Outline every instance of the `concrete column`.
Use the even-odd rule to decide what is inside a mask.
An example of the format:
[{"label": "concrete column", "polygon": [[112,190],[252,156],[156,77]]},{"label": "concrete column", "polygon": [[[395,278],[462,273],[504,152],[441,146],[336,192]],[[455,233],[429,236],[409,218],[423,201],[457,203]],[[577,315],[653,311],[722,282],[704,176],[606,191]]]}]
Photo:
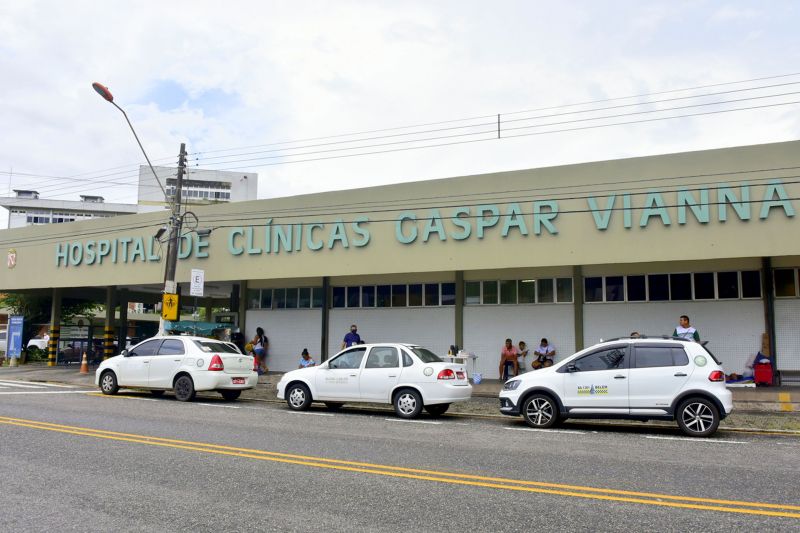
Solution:
[{"label": "concrete column", "polygon": [[205,316],[204,320],[207,322],[211,322],[213,313],[213,298],[209,297],[204,299],[204,306]]},{"label": "concrete column", "polygon": [[775,318],[774,293],[773,270],[770,257],[762,257],[762,299],[764,304],[765,322],[765,328],[769,343],[769,353],[764,354],[772,358],[773,378],[773,384],[777,383],[777,356]]},{"label": "concrete column", "polygon": [[128,290],[123,289],[118,292],[119,314],[119,327],[117,336],[118,342],[118,348],[120,352],[126,348],[128,332]]},{"label": "concrete column", "polygon": [[105,313],[105,317],[103,341],[103,360],[108,359],[114,355],[114,332],[116,300],[116,286],[106,286]]},{"label": "concrete column", "polygon": [[454,342],[460,349],[464,349],[463,336],[463,318],[465,299],[465,292],[464,275],[463,271],[455,271],[455,278],[456,299],[455,304],[455,322],[454,327],[455,337]]},{"label": "concrete column", "polygon": [[59,288],[54,288],[52,293],[51,316],[48,349],[48,366],[56,366],[57,362],[58,346],[60,338],[61,307],[62,301],[62,290]]},{"label": "concrete column", "polygon": [[582,270],[582,266],[573,266],[572,278],[574,299],[573,303],[575,347],[576,352],[584,348],[584,309],[583,305],[584,297],[584,290]]},{"label": "concrete column", "polygon": [[241,280],[238,285],[238,298],[236,308],[231,310],[238,311],[238,324],[239,330],[243,335],[245,334],[246,320],[246,312],[248,304],[247,299],[247,290],[248,284],[246,280]]},{"label": "concrete column", "polygon": [[329,311],[331,296],[330,278],[326,276],[322,278],[322,292],[323,294],[321,310],[321,329],[320,362],[323,362],[327,360],[328,353],[329,333]]}]

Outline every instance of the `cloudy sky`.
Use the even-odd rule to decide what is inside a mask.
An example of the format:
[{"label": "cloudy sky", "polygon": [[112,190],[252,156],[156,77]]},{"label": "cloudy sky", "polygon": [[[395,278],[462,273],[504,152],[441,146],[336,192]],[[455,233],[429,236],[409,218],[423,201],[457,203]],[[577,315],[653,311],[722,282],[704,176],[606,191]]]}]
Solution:
[{"label": "cloudy sky", "polygon": [[[800,131],[800,104],[679,119],[497,139],[493,124],[500,112],[505,134],[535,133],[607,123],[795,101],[800,93],[800,75],[572,107],[559,106],[800,72],[796,31],[800,17],[798,2],[486,1],[235,1],[32,1],[0,4],[0,196],[15,188],[37,188],[44,197],[77,200],[80,193],[102,194],[107,201],[136,202],[136,168],[144,161],[121,114],[91,89],[93,80],[106,84],[129,115],[153,161],[174,164],[180,142],[186,142],[194,164],[204,168],[239,169],[259,172],[259,198],[522,168],[797,139]],[[582,114],[575,111],[734,90],[746,91]],[[696,107],[596,121],[585,119],[689,105]],[[477,141],[436,148],[397,150],[460,141]],[[703,106],[710,103],[756,96],[760,99]],[[346,157],[341,155],[391,150],[381,154]],[[433,123],[443,124],[405,129],[389,129]],[[388,131],[346,136],[353,132]]]}]

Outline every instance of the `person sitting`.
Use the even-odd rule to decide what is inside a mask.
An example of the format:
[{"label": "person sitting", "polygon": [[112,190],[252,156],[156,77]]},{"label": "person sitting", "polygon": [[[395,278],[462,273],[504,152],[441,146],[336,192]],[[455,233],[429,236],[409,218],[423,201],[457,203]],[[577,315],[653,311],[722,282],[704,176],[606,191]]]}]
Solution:
[{"label": "person sitting", "polygon": [[529,350],[525,342],[521,340],[518,344],[518,349],[517,368],[518,372],[517,375],[521,372],[525,372],[527,366],[526,362],[527,360],[526,358],[529,353]]},{"label": "person sitting", "polygon": [[556,353],[555,348],[549,344],[547,338],[542,338],[539,347],[534,352],[535,359],[532,362],[532,369],[538,369],[548,367],[553,365],[553,359]]},{"label": "person sitting", "polygon": [[517,375],[518,371],[517,362],[517,357],[518,353],[517,349],[513,344],[511,338],[506,338],[504,347],[501,350],[501,354],[499,370],[500,379],[505,381],[512,376],[511,371],[513,371],[513,375]]},{"label": "person sitting", "polygon": [[297,367],[301,369],[315,366],[315,361],[311,357],[306,347],[302,351],[301,357],[299,363],[299,367]]}]

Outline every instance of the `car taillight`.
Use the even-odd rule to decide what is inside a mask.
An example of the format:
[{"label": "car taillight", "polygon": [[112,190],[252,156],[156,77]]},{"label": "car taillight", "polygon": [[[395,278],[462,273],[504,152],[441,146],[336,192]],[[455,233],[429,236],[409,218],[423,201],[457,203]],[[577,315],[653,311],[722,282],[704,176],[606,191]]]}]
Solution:
[{"label": "car taillight", "polygon": [[457,374],[456,375],[459,380],[465,379],[465,373],[460,371],[459,371],[455,373]]},{"label": "car taillight", "polygon": [[450,369],[445,369],[441,371],[440,371],[437,377],[438,380],[450,380],[455,379],[455,373]]},{"label": "car taillight", "polygon": [[212,358],[208,368],[209,371],[220,371],[224,370],[224,365],[222,360],[219,355],[215,354]]},{"label": "car taillight", "polygon": [[725,380],[725,376],[723,372],[719,370],[715,370],[710,373],[708,379],[712,382],[722,382]]},{"label": "car taillight", "polygon": [[258,359],[255,357],[253,357],[253,371],[258,372],[259,368]]}]

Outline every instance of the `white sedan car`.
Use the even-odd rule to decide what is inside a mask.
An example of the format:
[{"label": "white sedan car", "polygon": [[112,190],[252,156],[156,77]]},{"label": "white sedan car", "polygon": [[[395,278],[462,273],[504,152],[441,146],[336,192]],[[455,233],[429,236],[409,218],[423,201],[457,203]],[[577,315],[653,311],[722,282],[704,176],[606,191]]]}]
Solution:
[{"label": "white sedan car", "polygon": [[413,418],[419,415],[423,408],[434,417],[443,414],[452,402],[470,400],[472,390],[464,365],[447,363],[428,349],[415,345],[392,343],[380,343],[353,346],[342,351],[326,362],[318,366],[290,371],[283,376],[278,384],[278,398],[286,400],[292,410],[306,410],[313,401],[323,402],[331,409],[339,408],[343,403],[360,402],[393,404],[398,417]]},{"label": "white sedan car", "polygon": [[160,396],[167,390],[174,390],[176,398],[181,401],[191,401],[197,392],[213,390],[220,392],[225,399],[231,401],[237,399],[243,390],[254,388],[258,380],[254,358],[243,354],[231,343],[201,337],[185,336],[157,336],[142,342],[116,356],[103,361],[96,372],[95,382],[104,394],[116,394],[120,387],[128,387],[149,389],[153,395]]}]

